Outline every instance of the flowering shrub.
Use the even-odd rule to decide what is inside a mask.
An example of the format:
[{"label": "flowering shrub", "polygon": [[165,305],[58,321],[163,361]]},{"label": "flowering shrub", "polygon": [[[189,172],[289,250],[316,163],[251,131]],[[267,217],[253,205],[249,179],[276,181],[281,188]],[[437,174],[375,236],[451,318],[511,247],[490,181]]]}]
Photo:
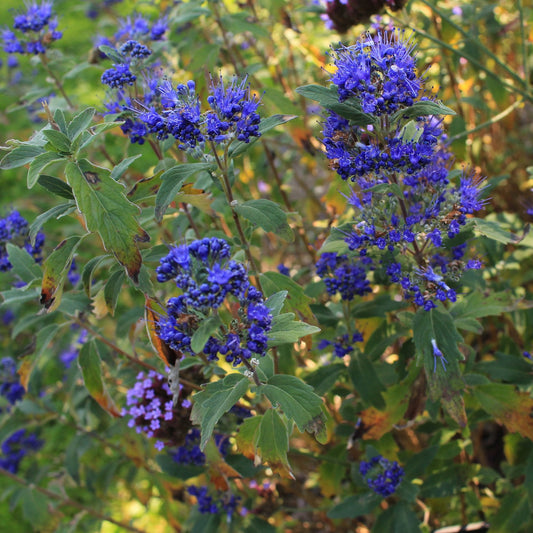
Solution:
[{"label": "flowering shrub", "polygon": [[[478,1],[457,5],[425,0],[410,2],[151,2],[89,2],[81,7],[61,0],[20,5],[10,0],[12,25],[2,30],[3,46],[1,174],[4,205],[0,219],[0,396],[0,515],[6,530],[321,532],[425,532],[441,530],[531,531],[533,404],[531,396],[531,239],[528,233],[529,201],[517,193],[531,189],[528,166],[531,90],[528,60],[531,8],[506,1],[490,7]],[[487,35],[473,32],[483,22]]]}]

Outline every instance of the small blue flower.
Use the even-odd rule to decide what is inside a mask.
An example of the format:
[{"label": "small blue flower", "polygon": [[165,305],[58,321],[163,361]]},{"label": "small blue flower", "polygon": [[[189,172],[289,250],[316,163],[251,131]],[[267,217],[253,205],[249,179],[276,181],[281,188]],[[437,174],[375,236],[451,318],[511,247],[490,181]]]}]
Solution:
[{"label": "small blue flower", "polygon": [[403,478],[405,474],[403,469],[396,461],[392,462],[380,455],[374,457],[369,461],[361,461],[359,470],[361,474],[365,479],[369,487],[376,493],[386,497],[394,493]]}]

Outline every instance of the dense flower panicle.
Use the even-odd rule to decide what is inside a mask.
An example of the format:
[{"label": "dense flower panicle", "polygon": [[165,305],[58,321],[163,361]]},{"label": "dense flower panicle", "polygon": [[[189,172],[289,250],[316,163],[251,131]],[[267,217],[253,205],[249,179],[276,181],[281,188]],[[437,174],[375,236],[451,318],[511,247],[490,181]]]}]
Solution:
[{"label": "dense flower panicle", "polygon": [[229,519],[234,514],[241,499],[241,497],[228,493],[223,493],[219,490],[217,494],[210,494],[209,490],[207,486],[200,486],[190,485],[187,489],[188,493],[196,498],[199,512],[203,514],[216,514],[225,512]]},{"label": "dense flower panicle", "polygon": [[164,35],[168,29],[167,19],[164,16],[153,22],[139,14],[132,17],[128,17],[119,21],[119,28],[114,36],[115,41],[119,42],[125,40],[130,39],[150,41],[159,41],[163,39]]},{"label": "dense flower panicle", "polygon": [[0,219],[0,272],[4,272],[12,269],[7,252],[6,245],[9,242],[20,247],[25,249],[39,264],[42,260],[42,249],[44,245],[45,238],[44,233],[39,231],[35,238],[35,242],[32,246],[29,236],[29,223],[22,217],[18,211],[13,210],[5,217]]},{"label": "dense flower panicle", "polygon": [[182,434],[185,426],[183,422],[190,413],[191,402],[186,398],[181,399],[176,406],[173,400],[173,395],[166,378],[161,374],[150,370],[147,374],[140,372],[137,376],[137,382],[127,393],[126,407],[122,411],[122,416],[130,416],[128,426],[136,429],[137,433],[145,433],[148,437],[157,439],[154,447],[160,451],[167,445],[179,444],[176,439]]},{"label": "dense flower panicle", "polygon": [[260,101],[250,94],[250,88],[246,77],[240,81],[233,79],[226,87],[222,76],[216,84],[213,80],[211,86],[211,93],[207,100],[213,111],[206,114],[207,134],[209,139],[219,142],[228,139],[233,135],[240,141],[248,143],[251,137],[257,137],[261,135],[259,131],[260,117],[257,111]]},{"label": "dense flower panicle", "polygon": [[351,335],[345,334],[339,337],[334,341],[330,341],[326,339],[322,339],[317,346],[319,350],[325,349],[329,346],[333,346],[335,356],[341,358],[352,353],[355,349],[354,344],[358,342],[363,342],[363,335],[357,331]]},{"label": "dense flower panicle", "polygon": [[161,259],[157,272],[158,282],[174,280],[178,288],[182,290],[182,294],[167,301],[167,317],[163,317],[158,321],[157,328],[159,337],[174,350],[183,354],[196,355],[191,347],[191,339],[203,318],[219,309],[227,298],[232,297],[238,301],[239,306],[229,328],[210,337],[202,350],[209,360],[217,360],[220,354],[229,362],[237,365],[246,359],[265,355],[267,348],[267,333],[271,328],[272,315],[269,309],[264,305],[262,293],[250,284],[246,270],[243,265],[229,258],[231,250],[225,240],[216,238],[204,238],[185,245],[172,248],[167,256]]},{"label": "dense flower panicle", "polygon": [[[324,124],[323,141],[328,159],[340,177],[353,183],[348,203],[355,213],[353,230],[345,239],[350,249],[373,269],[381,270],[392,282],[400,285],[406,298],[427,310],[434,308],[440,302],[457,300],[456,285],[463,270],[481,267],[479,260],[463,260],[464,250],[449,240],[456,238],[470,215],[484,206],[482,179],[466,171],[459,179],[449,169],[453,158],[447,147],[441,119],[432,116],[414,117],[410,120],[400,117],[395,126],[390,126],[390,117],[367,127],[352,124],[349,120],[329,111]],[[375,116],[389,115],[400,109],[407,109],[415,103],[425,101],[419,97],[423,84],[416,74],[412,43],[397,31],[372,38],[368,35],[354,46],[341,48],[337,53],[335,62],[337,69],[330,79],[337,85],[339,102],[351,97],[361,105],[362,110]],[[330,293],[338,287],[340,276],[334,275],[327,288]]]},{"label": "dense flower panicle", "polygon": [[126,85],[133,85],[137,79],[136,75],[131,72],[128,64],[115,64],[114,66],[103,73],[101,77],[101,82],[109,87],[122,89]]},{"label": "dense flower panicle", "polygon": [[53,3],[45,0],[40,3],[34,2],[26,5],[26,12],[15,15],[14,18],[13,29],[18,31],[23,35],[20,39],[14,32],[7,28],[2,31],[3,45],[4,51],[9,54],[25,54],[36,55],[45,53],[51,42],[58,40],[62,37],[62,32],[57,30],[57,19],[54,15],[52,7]]},{"label": "dense flower panicle", "polygon": [[[200,466],[205,464],[206,460],[205,454],[201,451],[200,446],[201,434],[199,429],[193,427],[186,436],[184,445],[178,447],[175,451],[171,453],[172,458],[179,464],[186,464]],[[216,434],[214,437],[216,445],[222,456],[226,456],[229,450],[230,443],[228,437],[224,435]]]},{"label": "dense flower panicle", "polygon": [[38,451],[44,443],[37,438],[36,434],[28,433],[26,429],[20,429],[9,436],[6,440],[1,443],[0,467],[14,474],[18,472],[22,459],[30,452]]},{"label": "dense flower panicle", "polygon": [[5,357],[0,360],[0,395],[6,398],[10,405],[15,405],[18,401],[22,399],[25,394],[25,388],[21,385],[19,377],[17,373],[17,366],[15,361],[9,357]]},{"label": "dense flower panicle", "polygon": [[366,270],[349,259],[346,254],[340,255],[336,253],[331,253],[327,252],[322,254],[316,265],[317,274],[325,283],[328,294],[332,296],[339,293],[343,300],[350,301],[357,295],[361,296],[368,292],[371,292],[370,284],[366,277]]},{"label": "dense flower panicle", "polygon": [[369,487],[376,493],[386,497],[394,493],[404,476],[404,471],[396,461],[392,462],[381,456],[377,456],[368,461],[361,461],[360,466],[360,473],[365,479]]},{"label": "dense flower panicle", "polygon": [[416,73],[415,57],[413,53],[414,45],[399,32],[393,32],[388,34],[378,34],[374,39],[368,34],[365,40],[348,47],[343,47],[335,51],[334,63],[337,69],[330,79],[337,87],[340,102],[352,97],[357,98],[364,112],[376,115],[389,114],[401,108],[411,106],[421,90],[421,82]]}]

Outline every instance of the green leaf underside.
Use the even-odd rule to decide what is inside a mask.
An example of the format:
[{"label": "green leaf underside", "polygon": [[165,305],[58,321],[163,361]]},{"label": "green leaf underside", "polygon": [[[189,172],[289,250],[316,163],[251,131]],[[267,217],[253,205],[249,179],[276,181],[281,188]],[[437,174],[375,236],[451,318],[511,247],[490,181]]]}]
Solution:
[{"label": "green leaf underside", "polygon": [[257,200],[250,200],[236,206],[235,211],[244,218],[268,232],[274,233],[288,242],[294,241],[294,234],[287,222],[287,214],[280,208],[278,204],[266,199],[259,199]]},{"label": "green leaf underside", "polygon": [[46,152],[41,154],[34,158],[29,167],[27,177],[27,186],[30,190],[38,180],[40,183],[40,173],[46,169],[47,167],[56,162],[62,161],[64,160],[61,156],[54,152]]},{"label": "green leaf underside", "polygon": [[165,171],[161,176],[161,185],[156,197],[155,212],[155,219],[160,222],[170,203],[174,201],[175,197],[180,190],[185,180],[191,177],[198,172],[205,171],[209,172],[215,170],[216,165],[209,163],[184,163],[176,166]]},{"label": "green leaf underside", "polygon": [[88,230],[99,234],[106,249],[114,254],[117,259],[126,269],[133,281],[137,282],[142,260],[138,246],[138,242],[146,242],[149,238],[148,234],[142,229],[136,218],[139,213],[139,208],[127,200],[124,187],[110,178],[108,170],[96,167],[86,160],[80,160],[78,164],[68,163],[66,169],[67,180],[72,188],[78,208],[85,218]]},{"label": "green leaf underside", "polygon": [[2,159],[0,163],[0,168],[5,169],[10,169],[20,167],[28,163],[30,163],[38,156],[44,153],[45,151],[42,147],[29,144],[23,144],[15,148]]},{"label": "green leaf underside", "polygon": [[12,244],[8,242],[6,244],[6,249],[9,260],[12,266],[12,272],[20,277],[25,283],[30,283],[35,279],[39,279],[42,273],[40,267],[35,262],[34,258],[24,249]]}]

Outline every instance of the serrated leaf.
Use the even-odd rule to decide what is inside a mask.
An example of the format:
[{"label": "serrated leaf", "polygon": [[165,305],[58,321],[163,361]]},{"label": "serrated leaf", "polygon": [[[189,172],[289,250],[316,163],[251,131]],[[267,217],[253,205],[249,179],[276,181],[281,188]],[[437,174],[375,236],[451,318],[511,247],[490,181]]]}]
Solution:
[{"label": "serrated leaf", "polygon": [[51,129],[42,130],[43,135],[45,136],[53,147],[61,153],[71,153],[71,143],[68,137],[63,133],[59,131]]},{"label": "serrated leaf", "polygon": [[[261,120],[258,129],[261,135],[280,125],[297,118],[295,115],[286,115],[276,114]],[[230,158],[235,158],[243,153],[257,142],[258,138],[254,137],[247,143],[240,141],[233,142],[229,147],[228,154]]]},{"label": "serrated leaf", "polygon": [[99,234],[107,251],[111,251],[117,259],[126,269],[131,279],[137,283],[142,260],[137,243],[149,241],[149,237],[139,224],[136,218],[139,212],[139,208],[127,200],[124,189],[120,184],[111,179],[107,170],[93,165],[88,160],[81,160],[77,163],[68,163],[66,169],[67,180],[72,188],[78,208],[83,215],[88,229]]},{"label": "serrated leaf", "polygon": [[277,412],[273,409],[269,409],[262,417],[254,437],[254,443],[256,458],[256,465],[259,461],[268,463],[271,468],[281,474],[294,479],[288,460],[287,455],[289,448],[289,439],[288,428]]},{"label": "serrated leaf", "polygon": [[96,110],[91,107],[85,109],[73,118],[73,119],[68,125],[67,131],[67,135],[71,142],[75,142],[78,136],[89,127],[94,117]]},{"label": "serrated leaf", "polygon": [[[458,332],[451,316],[445,309],[434,309],[427,311],[420,309],[415,316],[413,326],[413,336],[418,356],[417,361],[423,364],[428,382],[428,388],[431,399],[441,401],[442,405],[454,420],[463,428],[466,424],[466,416],[462,394],[464,384],[458,363],[463,357],[458,348],[458,343],[462,342],[462,337]],[[435,356],[433,342],[435,342],[446,361],[441,357]]]},{"label": "serrated leaf", "polygon": [[392,124],[403,118],[412,118],[433,115],[456,115],[456,112],[439,101],[425,100],[417,101],[411,106],[397,111],[392,115],[391,120]]},{"label": "serrated leaf", "polygon": [[27,284],[31,283],[33,280],[41,278],[42,272],[40,267],[35,262],[34,258],[24,249],[7,242],[5,246],[9,261],[12,266],[12,272],[20,277]]},{"label": "serrated leaf", "polygon": [[474,225],[474,229],[477,234],[482,235],[496,241],[506,244],[512,243],[517,244],[523,240],[524,236],[519,236],[503,229],[499,222],[475,218],[473,219]]},{"label": "serrated leaf", "polygon": [[345,364],[329,364],[331,365],[322,366],[304,378],[305,382],[312,386],[316,394],[323,395],[333,386],[341,375],[347,370]]},{"label": "serrated leaf", "polygon": [[259,199],[247,201],[234,207],[235,211],[244,218],[268,232],[274,233],[288,242],[294,241],[294,234],[287,222],[287,214],[280,208],[278,204],[266,199]]},{"label": "serrated leaf", "polygon": [[46,524],[49,518],[48,499],[45,495],[41,494],[32,487],[28,488],[25,487],[22,489],[23,493],[21,496],[21,506],[24,519],[30,524]]},{"label": "serrated leaf", "polygon": [[66,183],[60,179],[55,177],[42,174],[38,176],[38,183],[52,193],[67,199],[74,199],[72,188]]},{"label": "serrated leaf", "polygon": [[[127,158],[123,160],[117,165],[113,169],[110,176],[114,181],[118,180],[135,160],[142,156],[142,154],[138,154]],[[128,195],[129,197],[129,192]]]},{"label": "serrated leaf", "polygon": [[216,332],[222,324],[218,316],[213,316],[205,319],[201,322],[198,328],[194,333],[191,338],[191,348],[194,353],[198,353],[202,352],[207,342],[212,335],[212,334]]},{"label": "serrated leaf", "polygon": [[77,236],[73,236],[62,241],[47,258],[43,265],[44,270],[41,291],[41,303],[47,309],[51,311],[56,309],[61,300],[62,289],[68,273],[68,269],[72,261],[75,252],[83,237]]},{"label": "serrated leaf", "polygon": [[294,421],[301,432],[308,430],[313,427],[315,423],[323,418],[322,411],[322,399],[314,393],[312,387],[308,385],[298,378],[294,376],[277,374],[271,377],[266,384],[259,386],[258,390],[266,396],[274,406],[279,406],[286,416]]},{"label": "serrated leaf", "polygon": [[101,360],[96,348],[95,340],[90,340],[81,347],[77,361],[82,373],[85,386],[90,394],[102,408],[114,417],[119,417],[120,414],[103,383],[101,372]]},{"label": "serrated leaf", "polygon": [[287,313],[273,317],[271,329],[267,334],[269,347],[273,347],[285,344],[296,342],[303,337],[317,333],[321,331],[318,327],[299,321],[293,320],[295,314],[291,313]]},{"label": "serrated leaf", "polygon": [[504,425],[510,433],[517,432],[533,441],[533,399],[529,393],[518,391],[513,385],[492,383],[485,385],[479,385],[473,389],[473,394],[484,410],[496,419],[499,423]]},{"label": "serrated leaf", "polygon": [[458,318],[471,318],[475,319],[488,316],[499,315],[504,312],[512,311],[512,295],[507,292],[492,293],[487,295],[479,291],[475,291],[465,296],[459,301],[454,304],[450,309],[450,314],[457,321]]},{"label": "serrated leaf", "polygon": [[54,152],[46,152],[41,154],[34,158],[29,167],[27,177],[27,186],[30,190],[39,179],[40,173],[46,169],[50,165],[56,162],[64,160],[61,156]]},{"label": "serrated leaf", "polygon": [[240,374],[234,373],[228,375],[222,380],[207,384],[201,392],[195,394],[193,398],[193,409],[191,415],[191,419],[194,424],[200,425],[201,429],[201,440],[200,447],[203,451],[212,434],[216,424],[223,414],[230,410],[246,392],[249,386],[249,380]]},{"label": "serrated leaf", "polygon": [[113,273],[109,278],[104,288],[104,299],[106,303],[108,310],[113,317],[118,299],[122,286],[124,282],[125,275],[124,271],[120,270]]},{"label": "serrated leaf", "polygon": [[55,218],[60,218],[60,217],[70,213],[76,209],[74,202],[70,202],[61,204],[52,208],[38,216],[32,223],[29,228],[29,235],[30,241],[34,246],[35,242],[35,238],[37,234],[43,225],[49,220]]},{"label": "serrated leaf", "polygon": [[42,147],[29,144],[24,144],[18,146],[12,150],[0,161],[0,169],[10,169],[20,167],[28,163],[30,163],[38,156],[44,153],[45,151]]},{"label": "serrated leaf", "polygon": [[176,166],[164,172],[161,176],[161,185],[156,197],[155,213],[155,217],[158,222],[161,221],[166,210],[177,194],[180,190],[185,180],[198,172],[214,170],[217,167],[211,163],[184,163]]}]

